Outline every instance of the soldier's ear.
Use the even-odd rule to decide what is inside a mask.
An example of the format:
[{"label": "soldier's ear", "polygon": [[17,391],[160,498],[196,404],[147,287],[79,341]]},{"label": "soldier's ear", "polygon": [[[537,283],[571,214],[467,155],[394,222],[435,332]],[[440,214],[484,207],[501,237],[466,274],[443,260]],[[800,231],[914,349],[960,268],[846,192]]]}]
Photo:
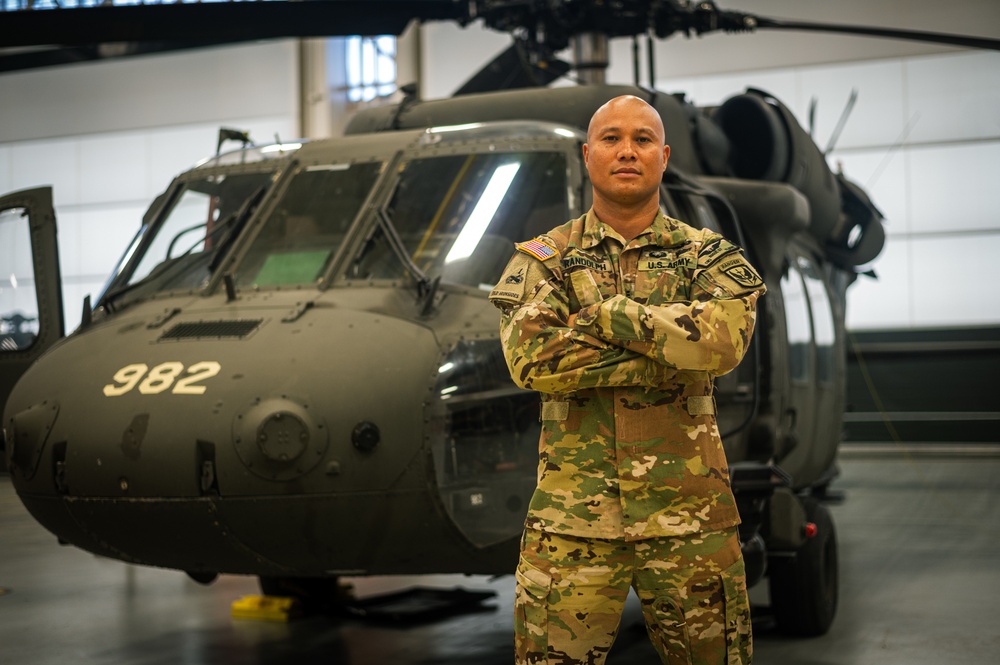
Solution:
[{"label": "soldier's ear", "polygon": [[664,146],[663,161],[663,170],[665,171],[669,159],[670,151],[670,146],[665,144]]},{"label": "soldier's ear", "polygon": [[582,146],[582,153],[585,165],[585,167],[588,166],[589,147],[587,143],[583,143]]}]

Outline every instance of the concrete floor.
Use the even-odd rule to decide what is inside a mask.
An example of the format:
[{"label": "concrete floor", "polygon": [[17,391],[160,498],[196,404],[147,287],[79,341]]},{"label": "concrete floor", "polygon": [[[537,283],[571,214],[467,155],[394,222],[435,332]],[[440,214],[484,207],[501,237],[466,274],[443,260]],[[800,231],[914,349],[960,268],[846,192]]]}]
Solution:
[{"label": "concrete floor", "polygon": [[[498,592],[481,611],[414,626],[374,624],[360,620],[314,616],[283,624],[232,619],[231,602],[258,590],[253,578],[224,576],[211,586],[201,586],[177,572],[131,566],[61,546],[26,514],[5,475],[0,477],[0,663],[35,665],[97,664],[104,665],[312,664],[398,665],[442,663],[488,665],[512,663],[513,578],[445,576],[429,578],[361,578],[349,580],[360,597],[416,586],[455,587]],[[790,665],[938,665],[942,663],[1000,663],[1000,564],[1000,458],[846,458],[836,488],[846,491],[847,501],[832,508],[840,542],[841,574],[840,610],[831,632],[820,638],[794,641],[774,633],[763,610],[755,615],[755,663]],[[607,663],[614,665],[657,662],[644,634],[634,597],[625,611],[621,633]],[[759,585],[751,594],[763,607],[767,595]]]}]

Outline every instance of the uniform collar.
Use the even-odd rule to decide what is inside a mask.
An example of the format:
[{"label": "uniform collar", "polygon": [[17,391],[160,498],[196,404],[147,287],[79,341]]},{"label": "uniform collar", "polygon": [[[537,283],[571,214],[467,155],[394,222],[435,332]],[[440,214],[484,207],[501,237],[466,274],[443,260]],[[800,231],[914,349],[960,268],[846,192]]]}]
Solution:
[{"label": "uniform collar", "polygon": [[[667,216],[660,209],[651,224],[635,238],[632,242],[639,246],[652,245],[662,247],[670,247],[682,244],[687,240],[687,236],[681,228],[679,222]],[[623,246],[629,245],[620,234],[611,227],[600,220],[591,208],[585,215],[584,226],[584,231],[582,235],[582,247],[586,249],[592,248],[600,244],[607,238],[612,238],[616,240]]]}]

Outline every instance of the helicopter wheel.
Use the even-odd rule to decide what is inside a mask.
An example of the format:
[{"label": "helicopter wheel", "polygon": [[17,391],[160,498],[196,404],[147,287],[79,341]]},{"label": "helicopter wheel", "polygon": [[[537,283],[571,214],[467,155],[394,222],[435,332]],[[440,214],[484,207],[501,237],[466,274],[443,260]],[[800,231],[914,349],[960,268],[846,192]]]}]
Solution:
[{"label": "helicopter wheel", "polygon": [[772,609],[779,629],[786,633],[801,636],[819,636],[827,633],[833,621],[837,609],[839,580],[837,544],[833,520],[827,507],[812,496],[802,499],[808,521],[816,525],[816,534],[811,538],[791,557],[772,557],[769,561],[769,586]]},{"label": "helicopter wheel", "polygon": [[353,601],[349,586],[340,584],[338,577],[279,577],[259,576],[258,580],[261,591],[264,595],[270,596],[289,597],[297,600],[305,613],[337,613],[342,611]]}]

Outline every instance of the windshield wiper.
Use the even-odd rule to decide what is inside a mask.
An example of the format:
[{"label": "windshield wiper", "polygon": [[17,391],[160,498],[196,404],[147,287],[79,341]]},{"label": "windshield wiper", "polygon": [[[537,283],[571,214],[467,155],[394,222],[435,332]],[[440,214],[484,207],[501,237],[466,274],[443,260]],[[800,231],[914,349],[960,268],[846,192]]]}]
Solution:
[{"label": "windshield wiper", "polygon": [[229,228],[213,251],[213,255],[208,267],[210,275],[214,273],[222,259],[239,234],[252,212],[257,206],[269,186],[265,184],[257,188],[249,198],[242,204],[240,208],[223,226]]},{"label": "windshield wiper", "polygon": [[386,206],[381,206],[378,211],[379,224],[385,235],[390,247],[417,282],[418,303],[421,307],[421,315],[429,315],[440,281],[440,275],[432,280],[413,262],[388,214]]}]

